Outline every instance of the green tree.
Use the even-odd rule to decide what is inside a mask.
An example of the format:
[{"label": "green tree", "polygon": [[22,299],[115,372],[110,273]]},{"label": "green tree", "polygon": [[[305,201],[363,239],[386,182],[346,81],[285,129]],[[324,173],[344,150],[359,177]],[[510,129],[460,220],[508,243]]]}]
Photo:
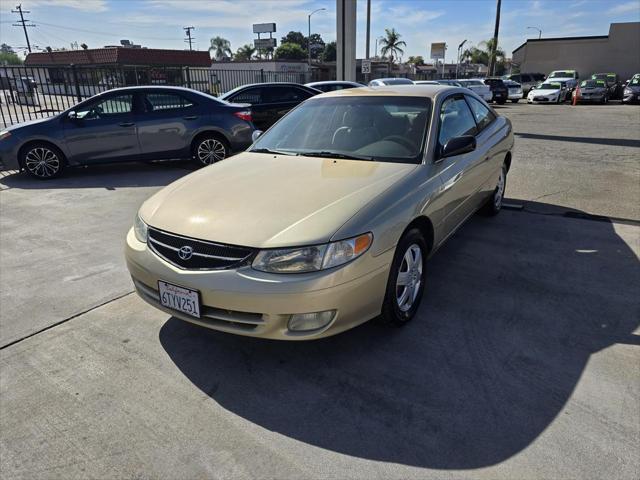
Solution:
[{"label": "green tree", "polygon": [[395,59],[404,53],[404,50],[400,47],[406,47],[406,42],[400,40],[401,36],[394,28],[390,29],[385,29],[385,34],[386,36],[379,41],[381,48],[381,55],[389,57],[389,63],[393,64]]},{"label": "green tree", "polygon": [[[473,46],[463,51],[461,59],[468,62],[488,66],[489,64],[490,57],[493,44],[493,39],[480,42],[477,47]],[[505,65],[506,55],[503,49],[498,46],[496,49],[496,61],[495,74],[499,76],[504,74],[505,70]]]},{"label": "green tree", "polygon": [[316,33],[312,34],[308,43],[311,49],[311,58],[316,59],[322,58],[323,53],[326,45],[320,34]]},{"label": "green tree", "polygon": [[407,63],[411,64],[420,65],[424,65],[424,60],[422,56],[409,56]]},{"label": "green tree", "polygon": [[245,44],[245,45],[237,49],[236,53],[234,56],[234,60],[239,61],[246,61],[251,60],[256,52],[256,50],[253,45]]},{"label": "green tree", "polygon": [[331,62],[336,61],[337,55],[337,45],[335,41],[326,44],[324,50],[322,54],[322,60],[326,62]]},{"label": "green tree", "polygon": [[299,45],[303,50],[307,50],[307,43],[308,45],[307,38],[300,32],[290,31],[287,35],[281,38],[281,44],[290,43]]},{"label": "green tree", "polygon": [[12,53],[0,52],[0,65],[18,65],[23,63],[22,59],[15,53]]},{"label": "green tree", "polygon": [[232,56],[231,45],[229,41],[219,36],[210,39],[210,47],[208,50],[209,52],[213,52],[214,58],[215,60],[219,61]]},{"label": "green tree", "polygon": [[305,51],[299,44],[293,43],[288,43],[284,42],[278,47],[275,52],[275,59],[300,60],[306,58],[307,55]]}]

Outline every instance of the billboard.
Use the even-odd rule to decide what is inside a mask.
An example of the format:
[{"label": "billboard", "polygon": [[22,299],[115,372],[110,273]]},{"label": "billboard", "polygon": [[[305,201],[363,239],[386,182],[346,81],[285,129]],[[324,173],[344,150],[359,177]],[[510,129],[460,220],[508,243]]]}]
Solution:
[{"label": "billboard", "polygon": [[274,23],[263,23],[261,24],[253,24],[253,33],[271,33],[276,32],[276,24]]},{"label": "billboard", "polygon": [[276,39],[274,38],[266,38],[264,39],[254,39],[254,46],[256,49],[260,49],[275,48],[276,46]]},{"label": "billboard", "polygon": [[447,43],[442,42],[440,43],[432,43],[431,46],[431,53],[430,58],[436,60],[445,58],[446,44]]}]

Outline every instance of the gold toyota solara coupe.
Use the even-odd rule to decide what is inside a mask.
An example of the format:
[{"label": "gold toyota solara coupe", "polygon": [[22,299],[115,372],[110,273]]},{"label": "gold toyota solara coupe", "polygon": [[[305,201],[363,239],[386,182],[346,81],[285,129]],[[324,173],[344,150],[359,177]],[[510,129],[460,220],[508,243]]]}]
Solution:
[{"label": "gold toyota solara coupe", "polygon": [[514,142],[510,120],[501,117],[471,90],[437,85],[345,89],[312,97],[286,115],[265,133],[253,132],[256,140],[249,150],[192,173],[162,189],[143,204],[126,239],[126,260],[138,294],[150,304],[180,319],[225,332],[273,339],[294,340],[315,339],[336,334],[376,317],[391,325],[404,325],[416,314],[425,286],[428,258],[477,210],[494,216],[501,208]]}]

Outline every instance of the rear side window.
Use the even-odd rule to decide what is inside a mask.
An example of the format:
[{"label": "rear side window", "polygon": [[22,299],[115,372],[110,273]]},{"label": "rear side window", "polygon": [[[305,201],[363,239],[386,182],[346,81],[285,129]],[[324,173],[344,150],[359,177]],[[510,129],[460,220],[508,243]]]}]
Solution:
[{"label": "rear side window", "polygon": [[181,95],[165,93],[151,93],[146,95],[146,101],[147,108],[153,111],[171,110],[188,108],[194,105],[191,101]]},{"label": "rear side window", "polygon": [[440,115],[439,145],[442,147],[452,138],[465,135],[475,135],[477,132],[476,123],[472,114],[464,98],[460,97],[451,97],[445,100],[442,105]]},{"label": "rear side window", "polygon": [[262,99],[262,88],[248,88],[231,97],[226,100],[228,101],[238,103],[244,103],[257,104],[264,103]]},{"label": "rear side window", "polygon": [[478,131],[481,131],[489,125],[496,117],[494,113],[489,110],[486,106],[476,99],[470,96],[465,96],[468,102],[474,117],[477,124]]},{"label": "rear side window", "polygon": [[266,89],[266,103],[293,102],[299,102],[308,98],[312,95],[311,94],[297,87],[279,87],[273,87]]}]

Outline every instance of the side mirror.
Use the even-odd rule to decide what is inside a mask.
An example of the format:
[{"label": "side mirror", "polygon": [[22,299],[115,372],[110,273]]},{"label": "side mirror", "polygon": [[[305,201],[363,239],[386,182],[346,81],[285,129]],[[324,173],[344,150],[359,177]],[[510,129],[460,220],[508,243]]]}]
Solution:
[{"label": "side mirror", "polygon": [[440,157],[443,158],[459,155],[473,151],[476,149],[476,141],[473,136],[465,135],[466,136],[455,137],[450,139],[444,146],[441,153]]},{"label": "side mirror", "polygon": [[255,142],[263,133],[263,131],[261,130],[254,130],[252,134],[252,141]]},{"label": "side mirror", "polygon": [[69,113],[68,111],[67,117],[68,119],[74,121],[72,120],[77,120],[77,113],[74,111],[70,111]]}]

